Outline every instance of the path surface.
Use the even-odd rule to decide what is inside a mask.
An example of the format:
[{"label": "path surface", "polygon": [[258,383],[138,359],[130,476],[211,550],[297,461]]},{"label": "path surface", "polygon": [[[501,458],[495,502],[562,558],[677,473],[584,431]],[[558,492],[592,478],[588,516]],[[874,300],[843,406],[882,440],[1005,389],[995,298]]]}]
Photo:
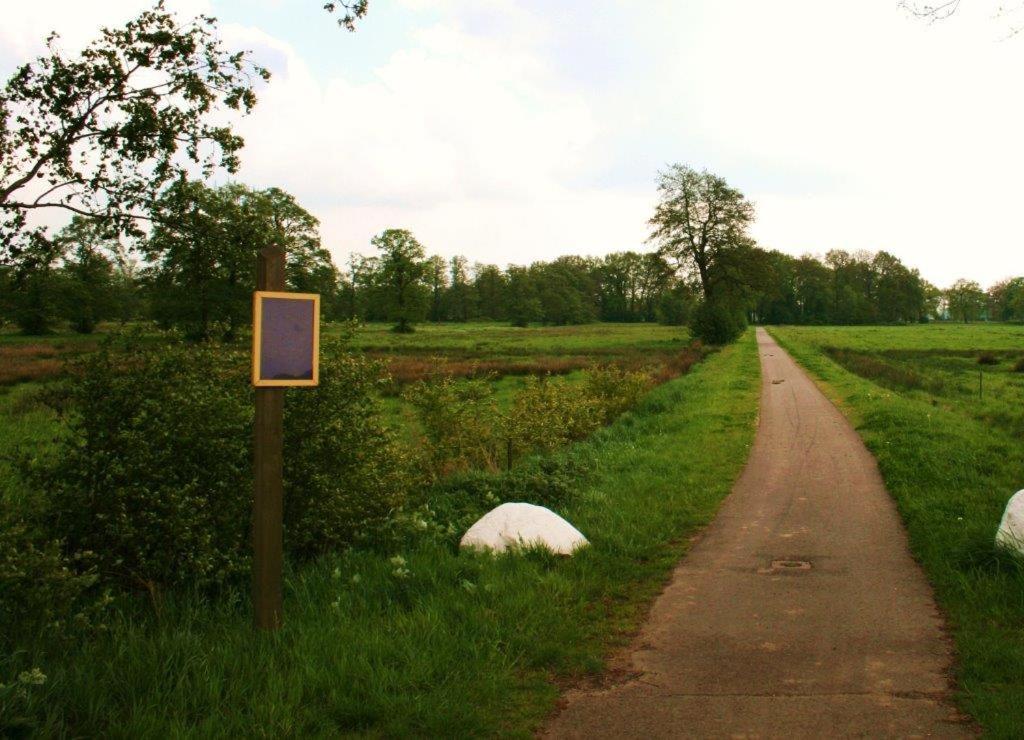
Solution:
[{"label": "path surface", "polygon": [[960,722],[948,699],[949,646],[928,583],[908,551],[905,532],[872,458],[849,423],[762,328],[757,330],[763,375],[760,425],[748,464],[714,520],[675,571],[671,583],[657,601],[632,650],[611,673],[622,678],[616,686],[569,692],[562,710],[545,732],[551,737],[802,737],[971,736],[971,727]]}]

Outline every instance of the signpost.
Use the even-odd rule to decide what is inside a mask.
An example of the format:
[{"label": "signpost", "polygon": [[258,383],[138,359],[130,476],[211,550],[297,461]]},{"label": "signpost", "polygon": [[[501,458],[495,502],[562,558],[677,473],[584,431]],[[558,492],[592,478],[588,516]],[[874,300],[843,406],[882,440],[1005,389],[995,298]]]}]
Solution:
[{"label": "signpost", "polygon": [[258,259],[257,290],[254,294],[252,381],[255,389],[254,486],[253,523],[253,577],[252,596],[255,628],[262,630],[277,630],[282,624],[283,523],[283,405],[285,387],[318,385],[319,324],[319,295],[285,292],[285,251],[279,247],[269,247],[261,251]]}]

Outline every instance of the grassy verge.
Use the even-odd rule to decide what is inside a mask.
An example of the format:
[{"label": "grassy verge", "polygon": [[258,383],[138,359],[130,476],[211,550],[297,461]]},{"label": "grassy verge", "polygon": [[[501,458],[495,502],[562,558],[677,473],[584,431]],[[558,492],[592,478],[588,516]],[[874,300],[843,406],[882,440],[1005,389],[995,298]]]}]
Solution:
[{"label": "grassy verge", "polygon": [[[959,657],[955,673],[959,702],[993,737],[1024,738],[1024,591],[1024,563],[997,550],[992,541],[1007,498],[1024,485],[1024,446],[1012,432],[976,416],[970,409],[919,390],[901,392],[878,385],[843,368],[823,351],[821,330],[793,328],[772,328],[771,334],[840,401],[874,456],[908,529],[912,551],[924,567],[952,629]],[[956,339],[984,348],[986,336]],[[924,341],[914,335],[914,344]]]},{"label": "grassy verge", "polygon": [[164,603],[158,618],[123,619],[104,637],[62,656],[41,653],[31,657],[48,677],[44,684],[30,686],[26,716],[41,718],[34,729],[42,735],[161,736],[309,736],[354,733],[376,736],[527,736],[554,708],[558,682],[601,671],[605,656],[633,630],[686,546],[686,535],[709,521],[743,465],[754,434],[759,388],[758,357],[751,332],[741,342],[713,355],[688,374],[654,389],[639,407],[587,441],[564,451],[590,472],[578,498],[562,513],[591,539],[592,546],[567,560],[537,552],[503,557],[463,554],[437,544],[390,556],[359,552],[329,557],[288,576],[285,628],[275,636],[254,635],[249,628],[245,592],[213,602],[179,596]]}]

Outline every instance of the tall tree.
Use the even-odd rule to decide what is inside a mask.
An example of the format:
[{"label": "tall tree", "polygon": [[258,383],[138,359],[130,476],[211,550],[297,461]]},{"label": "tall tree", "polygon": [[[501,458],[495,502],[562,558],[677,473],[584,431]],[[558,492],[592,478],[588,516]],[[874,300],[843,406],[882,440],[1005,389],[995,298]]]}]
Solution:
[{"label": "tall tree", "polygon": [[978,283],[964,279],[959,279],[945,292],[951,317],[965,323],[979,319],[985,306],[985,294]]},{"label": "tall tree", "polygon": [[378,277],[385,302],[388,320],[395,321],[394,331],[404,333],[414,331],[414,323],[423,317],[426,301],[426,289],[423,281],[426,273],[424,248],[407,229],[387,229],[372,239],[371,244],[381,252]]},{"label": "tall tree", "polygon": [[222,109],[249,112],[255,103],[254,80],[269,79],[269,72],[250,61],[247,52],[226,52],[217,36],[215,19],[203,15],[183,23],[160,2],[121,28],[103,28],[100,37],[76,57],[66,57],[58,47],[56,33],[48,38],[48,54],[18,68],[6,83],[0,101],[0,259],[10,259],[45,231],[30,225],[28,215],[36,210],[60,210],[104,221],[117,230],[138,232],[136,220],[145,217],[163,187],[195,170],[210,173],[219,166],[235,172],[242,141],[225,123]]}]

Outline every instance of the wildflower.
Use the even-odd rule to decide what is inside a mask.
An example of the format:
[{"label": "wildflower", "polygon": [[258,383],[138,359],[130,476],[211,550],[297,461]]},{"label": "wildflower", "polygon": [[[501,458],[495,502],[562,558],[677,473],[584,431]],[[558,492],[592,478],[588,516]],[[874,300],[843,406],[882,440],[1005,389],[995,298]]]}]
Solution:
[{"label": "wildflower", "polygon": [[39,668],[33,668],[28,671],[24,671],[19,674],[19,682],[26,685],[35,685],[37,686],[45,684],[47,677]]},{"label": "wildflower", "polygon": [[361,581],[361,577],[360,574],[356,573],[351,578],[351,583],[356,584],[357,584]]},{"label": "wildflower", "polygon": [[340,567],[336,567],[332,572],[332,576],[335,580],[340,579],[341,575],[341,571]]}]

